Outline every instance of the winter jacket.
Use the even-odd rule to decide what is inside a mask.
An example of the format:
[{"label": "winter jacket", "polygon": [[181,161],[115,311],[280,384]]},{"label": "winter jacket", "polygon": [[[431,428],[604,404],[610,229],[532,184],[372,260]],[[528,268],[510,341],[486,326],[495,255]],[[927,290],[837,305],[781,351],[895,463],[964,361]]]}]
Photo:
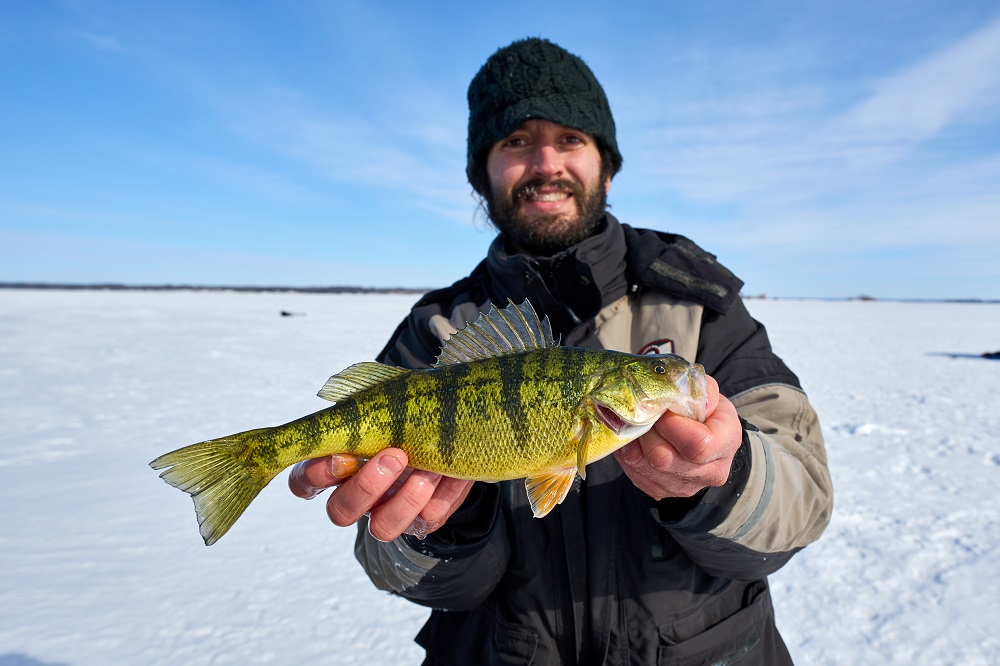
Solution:
[{"label": "winter jacket", "polygon": [[674,352],[703,365],[744,418],[745,432],[727,483],[689,498],[654,501],[631,484],[612,455],[588,466],[586,480],[544,519],[533,519],[522,481],[475,485],[469,497],[448,523],[422,541],[407,535],[387,544],[373,539],[360,523],[355,554],[376,586],[435,610],[415,640],[427,650],[426,664],[786,664],[792,662],[776,629],[766,577],[821,534],[831,514],[832,490],[819,423],[796,377],[772,351],[764,327],[750,317],[737,293],[743,284],[709,254],[682,236],[632,229],[609,216],[599,233],[555,257],[537,258],[507,253],[499,237],[485,259],[466,279],[423,297],[396,331],[378,359],[411,368],[429,367],[445,338],[493,304],[529,299],[567,346],[600,347],[636,353]]}]

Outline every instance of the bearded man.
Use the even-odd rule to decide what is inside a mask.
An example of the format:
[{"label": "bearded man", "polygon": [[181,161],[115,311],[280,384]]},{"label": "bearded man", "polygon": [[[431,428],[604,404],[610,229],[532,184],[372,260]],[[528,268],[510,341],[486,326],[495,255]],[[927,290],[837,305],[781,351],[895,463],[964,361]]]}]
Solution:
[{"label": "bearded man", "polygon": [[356,555],[375,586],[434,609],[416,641],[426,649],[425,664],[787,664],[792,662],[776,627],[766,578],[822,533],[832,510],[832,489],[820,426],[795,374],[772,352],[764,326],[751,318],[738,295],[743,283],[692,241],[677,235],[631,228],[607,213],[606,199],[613,178],[622,165],[612,114],[602,87],[582,59],[543,39],[525,39],[501,49],[490,57],[470,83],[467,175],[499,233],[482,263],[468,276],[419,300],[377,359],[408,368],[429,368],[446,337],[495,303],[528,299],[566,345],[643,353],[674,352],[706,367],[709,402],[704,424],[669,412],[642,437],[589,467],[586,479],[545,519],[533,519],[521,481],[490,484],[459,480],[408,468],[405,452],[387,448],[348,480],[336,478],[327,459],[296,465],[288,481],[293,493],[306,498],[337,485],[327,504],[329,517],[337,526],[358,525]]}]

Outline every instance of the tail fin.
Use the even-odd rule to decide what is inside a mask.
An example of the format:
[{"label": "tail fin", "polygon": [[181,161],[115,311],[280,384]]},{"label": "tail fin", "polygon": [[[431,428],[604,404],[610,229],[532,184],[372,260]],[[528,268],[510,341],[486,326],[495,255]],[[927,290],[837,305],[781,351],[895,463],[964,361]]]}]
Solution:
[{"label": "tail fin", "polygon": [[191,445],[160,456],[149,464],[154,469],[166,469],[159,476],[169,484],[190,494],[194,502],[201,533],[206,545],[212,545],[228,531],[253,500],[282,468],[271,469],[254,460],[252,444],[273,428],[261,428]]}]

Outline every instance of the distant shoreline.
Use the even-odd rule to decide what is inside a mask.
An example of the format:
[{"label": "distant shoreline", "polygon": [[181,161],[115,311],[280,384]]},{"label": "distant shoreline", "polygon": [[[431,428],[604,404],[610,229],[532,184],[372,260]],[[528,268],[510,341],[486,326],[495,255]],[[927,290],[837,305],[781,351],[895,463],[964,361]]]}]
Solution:
[{"label": "distant shoreline", "polygon": [[[403,294],[418,295],[428,293],[433,288],[338,286],[316,286],[312,287],[292,286],[240,286],[172,284],[152,285],[132,285],[116,283],[47,283],[25,282],[0,282],[0,289],[37,290],[112,291],[198,291],[221,292],[274,293],[355,294]],[[745,300],[799,301],[806,300],[837,302],[845,301],[919,303],[945,303],[1000,304],[1000,299],[958,298],[881,298],[864,295],[848,297],[770,296],[765,295],[743,294]]]},{"label": "distant shoreline", "polygon": [[290,286],[225,286],[176,284],[154,285],[129,285],[117,283],[45,283],[23,282],[0,282],[0,289],[103,291],[208,291],[285,293],[290,292],[303,293],[338,294],[424,294],[432,289],[426,288],[390,287],[332,286],[300,287]]}]

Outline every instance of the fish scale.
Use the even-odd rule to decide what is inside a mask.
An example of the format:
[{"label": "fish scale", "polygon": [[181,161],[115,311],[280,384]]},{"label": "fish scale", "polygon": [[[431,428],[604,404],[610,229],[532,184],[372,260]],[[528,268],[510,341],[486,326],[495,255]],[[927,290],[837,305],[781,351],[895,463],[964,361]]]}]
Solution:
[{"label": "fish scale", "polygon": [[279,426],[252,430],[187,446],[164,455],[149,463],[166,482],[192,495],[203,539],[210,545],[226,533],[255,497],[283,469],[304,459],[335,455],[362,463],[389,447],[401,447],[412,467],[464,479],[489,482],[523,478],[534,514],[542,518],[564,499],[577,475],[584,476],[586,466],[646,432],[667,409],[703,421],[706,402],[704,369],[672,354],[642,356],[613,351],[560,347],[554,339],[547,319],[541,321],[528,302],[490,311],[452,336],[445,344],[434,368],[413,371],[373,362],[359,363],[331,377],[318,394],[335,405]]}]

